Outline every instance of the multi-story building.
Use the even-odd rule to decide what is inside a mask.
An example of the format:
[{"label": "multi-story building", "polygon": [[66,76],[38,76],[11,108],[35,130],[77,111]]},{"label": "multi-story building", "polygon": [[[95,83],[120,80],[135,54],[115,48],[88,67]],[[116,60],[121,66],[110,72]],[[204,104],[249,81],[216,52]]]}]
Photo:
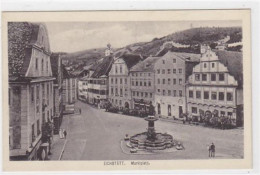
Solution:
[{"label": "multi-story building", "polygon": [[63,115],[63,109],[62,94],[63,74],[62,63],[61,58],[59,54],[52,54],[50,59],[53,76],[53,77],[57,78],[54,81],[53,87],[53,91],[54,111],[54,117],[53,121],[54,125],[54,134],[58,134],[62,121]]},{"label": "multi-story building", "polygon": [[123,55],[118,58],[116,58],[109,73],[109,99],[111,103],[115,106],[127,108],[133,108],[129,105],[131,104],[130,79],[129,73],[131,68],[141,60],[141,57],[138,55],[134,55],[126,54],[128,55]]},{"label": "multi-story building", "polygon": [[132,100],[131,104],[132,108],[137,109],[148,110],[151,103],[154,107],[155,106],[154,101],[154,97],[155,85],[154,81],[155,73],[154,67],[155,63],[162,57],[149,57],[145,59],[146,60],[140,62],[131,68],[130,72],[131,82],[131,94]]},{"label": "multi-story building", "polygon": [[188,79],[187,93],[187,97],[188,113],[197,116],[208,111],[212,112],[217,111],[219,116],[223,115],[228,116],[233,120],[233,124],[236,125],[241,123],[243,119],[242,113],[243,107],[243,88],[242,84],[243,80],[242,71],[242,53],[238,52],[220,51],[213,52],[212,50],[208,49],[202,56],[199,64],[194,67],[192,75]]},{"label": "multi-story building", "polygon": [[47,29],[45,25],[40,23],[15,22],[11,23],[8,23],[8,51],[9,83],[9,140],[10,160],[40,160],[43,150],[47,156],[45,146],[41,144],[46,141],[43,138],[45,131],[45,124],[51,122],[54,115],[53,104],[53,82],[55,78],[52,77],[52,72],[50,58],[51,53],[50,49]]},{"label": "multi-story building", "polygon": [[156,114],[162,117],[174,118],[178,118],[182,117],[182,114],[186,112],[186,92],[185,92],[187,76],[191,74],[192,70],[192,66],[193,66],[199,62],[199,56],[201,55],[195,54],[183,53],[171,52],[169,51],[157,61],[154,66],[155,72],[155,106]]},{"label": "multi-story building", "polygon": [[104,58],[102,60],[99,64],[93,66],[95,67],[93,71],[91,69],[90,72],[90,76],[88,79],[87,85],[88,91],[87,93],[88,97],[87,99],[88,103],[98,105],[102,103],[108,99],[108,75],[112,66],[114,59],[112,55],[108,56],[107,56]]},{"label": "multi-story building", "polygon": [[88,98],[88,83],[89,75],[86,76],[81,78],[79,78],[78,83],[78,98],[81,100],[86,101]]},{"label": "multi-story building", "polygon": [[65,106],[70,104],[74,104],[77,100],[77,77],[76,77],[69,72],[62,66],[63,70],[63,86],[62,84],[63,93],[62,91],[63,97],[63,105]]}]

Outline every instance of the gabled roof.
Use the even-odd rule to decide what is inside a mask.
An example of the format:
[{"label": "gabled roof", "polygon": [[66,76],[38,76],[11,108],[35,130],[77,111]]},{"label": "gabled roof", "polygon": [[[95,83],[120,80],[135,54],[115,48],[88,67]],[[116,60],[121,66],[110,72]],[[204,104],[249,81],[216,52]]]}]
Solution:
[{"label": "gabled roof", "polygon": [[[24,22],[9,22],[8,25],[8,61],[9,75],[12,76],[25,76],[26,73],[31,59],[32,49],[32,45],[33,45],[37,42],[39,30],[41,26],[45,28],[45,24],[40,24]],[[47,48],[44,48],[45,51],[49,53],[51,49]]]},{"label": "gabled roof", "polygon": [[162,57],[149,57],[145,59],[145,60],[138,63],[131,68],[130,71],[137,72],[141,71],[148,72],[152,72],[154,69],[155,62],[161,58]]},{"label": "gabled roof", "polygon": [[110,70],[112,66],[114,60],[112,56],[108,56],[104,58],[101,63],[100,63],[96,65],[95,66],[96,70],[95,68],[93,75],[92,73],[91,78],[98,78],[102,76],[103,75],[109,76],[108,75]]},{"label": "gabled roof", "polygon": [[175,52],[169,51],[164,55],[163,54],[162,58],[167,57],[176,58],[180,58],[185,61],[198,62],[199,62],[201,55],[199,54],[190,53],[180,52]]},{"label": "gabled roof", "polygon": [[229,72],[238,82],[238,88],[242,88],[243,86],[243,63],[242,65],[243,60],[243,56],[241,52],[230,51],[220,50],[213,50],[217,55],[221,63],[225,65],[227,68]]},{"label": "gabled roof", "polygon": [[119,58],[123,59],[129,70],[135,65],[142,59],[140,55],[128,54],[126,54],[119,57]]}]

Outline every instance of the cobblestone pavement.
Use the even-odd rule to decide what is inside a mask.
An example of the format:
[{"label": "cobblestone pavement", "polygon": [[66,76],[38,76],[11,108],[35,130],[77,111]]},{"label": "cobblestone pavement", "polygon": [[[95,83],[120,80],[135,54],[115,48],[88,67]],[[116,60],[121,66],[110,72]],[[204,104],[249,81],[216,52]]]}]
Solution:
[{"label": "cobblestone pavement", "polygon": [[216,155],[215,159],[228,158],[243,158],[243,129],[224,130],[187,125],[163,121],[158,121],[154,124],[157,132],[166,132],[173,135],[174,138],[182,142],[185,148],[183,151],[178,151],[167,154],[141,155],[133,155],[125,154],[120,147],[120,142],[124,137],[126,133],[130,135],[145,131],[147,127],[147,122],[141,118],[105,112],[104,110],[97,109],[92,107],[87,104],[77,101],[76,106],[82,110],[82,114],[68,116],[64,118],[68,125],[68,130],[67,141],[62,159],[63,160],[138,160],[147,159],[151,160],[172,159],[208,159],[208,154],[207,145],[213,142],[216,146]]}]

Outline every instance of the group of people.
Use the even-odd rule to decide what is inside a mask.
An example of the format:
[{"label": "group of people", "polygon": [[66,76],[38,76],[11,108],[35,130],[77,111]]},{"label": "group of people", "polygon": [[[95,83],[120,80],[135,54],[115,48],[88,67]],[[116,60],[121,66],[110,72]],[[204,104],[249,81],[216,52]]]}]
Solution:
[{"label": "group of people", "polygon": [[212,144],[208,146],[209,156],[210,157],[215,157],[215,146],[213,142]]},{"label": "group of people", "polygon": [[59,131],[59,135],[61,139],[64,138],[66,139],[67,133],[68,132],[64,129],[60,129]]}]

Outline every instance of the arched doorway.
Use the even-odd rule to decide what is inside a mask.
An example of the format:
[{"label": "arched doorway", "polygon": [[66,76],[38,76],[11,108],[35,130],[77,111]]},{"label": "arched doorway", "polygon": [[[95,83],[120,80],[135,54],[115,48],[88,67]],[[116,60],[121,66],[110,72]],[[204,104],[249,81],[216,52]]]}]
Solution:
[{"label": "arched doorway", "polygon": [[125,108],[129,109],[129,103],[127,102],[125,102]]}]

